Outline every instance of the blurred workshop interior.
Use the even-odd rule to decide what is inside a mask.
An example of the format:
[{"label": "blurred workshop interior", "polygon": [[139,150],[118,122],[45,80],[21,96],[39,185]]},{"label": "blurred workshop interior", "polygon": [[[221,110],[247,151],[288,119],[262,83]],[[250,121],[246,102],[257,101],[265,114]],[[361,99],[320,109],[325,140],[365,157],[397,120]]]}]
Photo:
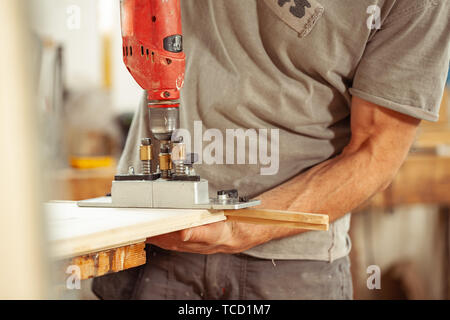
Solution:
[{"label": "blurred workshop interior", "polygon": [[[1,183],[0,246],[3,256],[12,256],[8,263],[0,265],[0,298],[39,298],[52,296],[48,284],[50,260],[46,259],[45,238],[46,227],[37,203],[54,199],[72,201],[100,197],[109,193],[132,119],[143,92],[127,71],[122,59],[119,1],[101,0],[27,0],[27,11],[20,7],[6,8],[12,1],[0,1],[0,20],[11,23],[10,32],[0,31],[1,36],[8,38],[13,54],[0,49],[0,84],[0,139],[3,150],[12,150],[0,162],[5,170],[5,178]],[[355,299],[450,299],[450,82],[447,86],[442,102],[440,120],[436,123],[423,121],[410,154],[390,187],[373,197],[352,216],[351,233],[352,245],[351,260]],[[377,265],[382,271],[382,290],[370,290],[367,285],[369,266]],[[77,298],[90,299],[93,295],[85,290],[75,293]],[[14,272],[19,272],[25,276],[11,284]],[[16,219],[11,220],[7,212],[17,212]],[[29,23],[32,32],[27,32],[25,21]],[[16,39],[29,39],[25,43]],[[10,243],[18,243],[13,249]],[[14,103],[14,113],[10,107]]]}]

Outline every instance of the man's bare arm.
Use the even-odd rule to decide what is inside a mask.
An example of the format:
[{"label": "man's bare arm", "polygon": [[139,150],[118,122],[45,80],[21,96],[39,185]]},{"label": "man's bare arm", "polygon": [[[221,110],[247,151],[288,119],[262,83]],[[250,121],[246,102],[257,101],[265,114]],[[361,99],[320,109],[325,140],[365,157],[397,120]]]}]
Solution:
[{"label": "man's bare arm", "polygon": [[390,183],[403,163],[414,139],[420,120],[392,111],[355,97],[352,102],[351,123],[352,136],[349,144],[340,155],[316,166],[279,187],[269,191],[261,196],[265,208],[276,208],[307,212],[324,213],[331,215],[329,220],[333,221],[356,208],[377,192],[384,190]]},{"label": "man's bare arm", "polygon": [[[384,108],[355,97],[352,102],[351,121],[352,138],[349,144],[340,155],[316,166],[274,189],[270,190],[259,197],[263,203],[264,208],[329,214],[330,221],[334,221],[357,207],[373,195],[388,186],[404,161],[414,139],[420,120]],[[301,233],[297,229],[237,223],[229,221],[191,229],[150,239],[150,242],[167,249],[203,253],[227,252],[231,253],[240,252],[273,239],[281,238]]]}]

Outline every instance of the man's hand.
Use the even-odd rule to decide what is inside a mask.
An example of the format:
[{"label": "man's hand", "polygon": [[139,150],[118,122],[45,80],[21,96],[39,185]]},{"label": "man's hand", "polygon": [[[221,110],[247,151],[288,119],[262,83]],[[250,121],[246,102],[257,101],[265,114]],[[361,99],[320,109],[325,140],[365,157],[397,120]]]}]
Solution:
[{"label": "man's hand", "polygon": [[[147,239],[148,243],[156,245],[164,249],[176,251],[206,254],[223,253],[239,253],[258,245],[271,240],[274,229],[279,229],[269,226],[256,225],[240,223],[232,221],[226,221],[184,230]],[[293,232],[291,228],[289,231]]]},{"label": "man's hand", "polygon": [[[351,123],[352,137],[350,143],[339,156],[324,162],[297,176],[278,187],[259,196],[263,204],[260,208],[328,214],[332,222],[355,209],[373,195],[389,185],[406,157],[415,136],[420,120],[387,109],[355,97],[352,102]],[[229,253],[238,253],[271,240],[291,236],[303,231],[289,228],[247,224],[227,221],[181,231],[148,239],[148,242],[169,250],[207,254],[220,252]]]}]

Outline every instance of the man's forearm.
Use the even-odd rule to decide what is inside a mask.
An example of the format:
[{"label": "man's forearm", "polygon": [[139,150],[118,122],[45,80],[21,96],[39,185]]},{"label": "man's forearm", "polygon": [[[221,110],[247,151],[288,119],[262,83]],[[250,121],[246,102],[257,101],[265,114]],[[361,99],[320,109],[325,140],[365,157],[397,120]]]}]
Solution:
[{"label": "man's forearm", "polygon": [[[258,197],[264,202],[262,207],[267,208],[303,212],[328,214],[331,222],[350,212],[388,184],[401,162],[394,167],[390,165],[384,167],[382,162],[378,161],[367,149],[356,153],[348,155],[342,155],[318,165],[278,187]],[[297,230],[275,230],[274,238],[285,236],[286,232],[290,235],[302,232]]]},{"label": "man's forearm", "polygon": [[[328,214],[332,222],[355,209],[373,195],[387,187],[404,161],[414,138],[419,121],[384,109],[372,109],[374,113],[371,120],[366,124],[367,131],[359,129],[341,155],[316,166],[274,189],[267,192],[260,196],[264,208]],[[382,124],[372,130],[369,125],[378,122],[383,122],[383,117],[398,116],[397,121],[392,121],[390,130],[385,130]],[[273,239],[299,233],[302,231],[278,228],[272,230]],[[355,107],[360,107],[361,103],[365,107],[378,108],[365,101],[358,100]]]}]

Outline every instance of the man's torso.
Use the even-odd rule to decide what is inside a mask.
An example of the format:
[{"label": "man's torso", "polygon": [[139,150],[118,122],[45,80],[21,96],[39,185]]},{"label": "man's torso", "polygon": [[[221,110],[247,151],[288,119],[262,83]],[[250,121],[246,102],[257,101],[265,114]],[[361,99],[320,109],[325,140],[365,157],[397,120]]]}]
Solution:
[{"label": "man's torso", "polygon": [[[251,0],[238,0],[216,1],[201,0],[197,1],[182,1],[183,24],[187,59],[186,81],[182,94],[182,127],[190,131],[192,138],[192,150],[202,153],[202,163],[196,170],[210,182],[210,190],[212,194],[221,189],[237,188],[243,194],[253,197],[286,181],[311,167],[340,153],[350,139],[350,106],[351,98],[348,90],[367,41],[374,32],[367,27],[368,6],[384,1],[340,1],[322,0],[318,2],[310,1],[310,9],[303,1]],[[285,239],[277,240],[249,250],[248,254],[262,258],[333,260],[347,255],[350,249],[350,242],[347,235],[350,219],[349,214],[332,225],[329,232],[311,232]],[[256,130],[259,145],[266,136],[259,135],[259,129],[267,129],[267,155],[278,150],[279,165],[272,165],[272,174],[261,176],[261,169],[271,166],[262,162],[260,150],[256,153],[257,164],[249,164],[252,153],[249,138],[246,145],[245,164],[238,164],[236,147],[228,149],[226,129]],[[210,129],[218,129],[222,134],[222,155],[217,156],[217,148],[212,152],[207,146],[218,138],[203,139],[201,149],[199,140],[193,137],[199,134],[199,124],[194,127],[194,121],[201,121],[202,135]],[[322,15],[312,22],[307,10],[324,8]],[[211,153],[223,162],[211,164],[203,150]],[[278,130],[279,138],[273,140],[272,130]],[[301,18],[303,4],[306,14]],[[304,35],[305,27],[310,33]],[[228,155],[234,151],[234,158]]]}]

